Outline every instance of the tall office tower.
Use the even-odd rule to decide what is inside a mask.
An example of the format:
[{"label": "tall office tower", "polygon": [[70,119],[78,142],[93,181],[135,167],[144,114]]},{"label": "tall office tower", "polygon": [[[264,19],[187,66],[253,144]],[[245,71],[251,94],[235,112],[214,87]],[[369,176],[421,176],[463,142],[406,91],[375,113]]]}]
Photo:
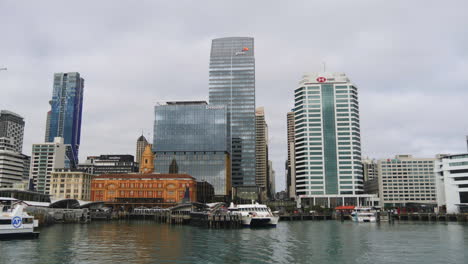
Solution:
[{"label": "tall office tower", "polygon": [[25,123],[23,117],[15,113],[5,110],[0,110],[0,137],[12,138],[14,147],[13,150],[18,153],[22,153],[24,130]]},{"label": "tall office tower", "polygon": [[344,73],[333,73],[323,72],[321,73],[312,73],[304,76],[295,92],[295,106],[294,110],[295,124],[295,155],[296,177],[296,194],[308,204],[323,205],[327,207],[332,207],[336,205],[358,203],[356,195],[363,193],[363,176],[361,158],[360,125],[357,88],[351,83]]},{"label": "tall office tower", "polygon": [[392,206],[393,207],[404,207],[408,204],[420,205],[428,208],[435,207],[437,202],[436,195],[435,164],[436,158],[414,158],[410,155],[398,155],[393,159],[383,159],[378,161],[378,169],[379,173],[378,177],[379,191],[381,203],[382,207]]},{"label": "tall office tower", "polygon": [[287,136],[288,158],[286,162],[286,192],[288,198],[295,199],[296,195],[295,186],[295,146],[294,141],[295,143],[294,124],[294,112],[287,112]]},{"label": "tall office tower", "polygon": [[42,193],[49,194],[50,192],[50,180],[51,174],[54,169],[62,168],[66,168],[66,163],[68,162],[66,152],[67,147],[64,143],[64,138],[56,137],[53,142],[37,144],[33,144],[32,149],[30,172],[30,179],[32,179],[34,186],[37,191]]},{"label": "tall office tower", "polygon": [[145,149],[148,144],[148,142],[146,138],[142,135],[137,139],[136,148],[136,161],[138,164],[142,164],[139,162],[141,161],[141,157]]},{"label": "tall office tower", "polygon": [[378,165],[376,160],[372,160],[367,158],[362,160],[363,170],[363,176],[364,182],[370,181],[378,178]]},{"label": "tall office tower", "polygon": [[233,186],[255,186],[255,72],[254,45],[254,39],[249,37],[229,37],[212,40],[209,71],[209,98],[210,104],[227,106],[229,119],[230,151],[232,159],[232,180]]},{"label": "tall office tower", "polygon": [[228,142],[227,111],[225,105],[209,105],[204,101],[180,101],[178,102],[168,102],[165,104],[159,104],[155,106],[155,114],[153,144],[153,150],[155,153],[155,159],[154,164],[155,172],[162,173],[170,173],[174,171],[172,164],[176,163],[178,168],[178,173],[186,173],[194,177],[199,181],[205,181],[214,186],[215,194],[222,202],[231,193],[230,170],[230,159],[228,151]]},{"label": "tall office tower", "polygon": [[54,80],[52,100],[49,102],[51,106],[51,110],[47,115],[46,142],[53,142],[55,137],[62,137],[64,140],[64,144],[70,145],[67,148],[67,156],[70,162],[70,167],[75,168],[78,164],[78,154],[80,142],[83,98],[84,79],[80,77],[80,74],[76,72],[72,72],[68,73],[54,73]]},{"label": "tall office tower", "polygon": [[255,150],[256,156],[256,185],[260,187],[267,193],[268,193],[269,180],[268,177],[268,128],[265,119],[264,107],[258,107],[255,112],[256,124],[256,146]]},{"label": "tall office tower", "polygon": [[276,191],[275,185],[276,179],[276,174],[274,168],[273,170],[273,165],[271,160],[269,160],[268,163],[268,186],[269,198],[272,199],[275,197]]},{"label": "tall office tower", "polygon": [[12,188],[15,183],[19,183],[22,181],[23,171],[24,166],[23,155],[17,152],[16,149],[17,145],[12,137],[0,137],[0,187]]}]

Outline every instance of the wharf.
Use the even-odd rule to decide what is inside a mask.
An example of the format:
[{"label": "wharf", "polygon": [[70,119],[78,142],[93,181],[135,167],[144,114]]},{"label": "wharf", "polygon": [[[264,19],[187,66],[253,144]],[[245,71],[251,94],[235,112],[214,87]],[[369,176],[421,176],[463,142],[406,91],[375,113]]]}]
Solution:
[{"label": "wharf", "polygon": [[283,221],[295,221],[314,220],[332,220],[335,218],[331,215],[333,214],[284,214],[280,215],[280,220]]},{"label": "wharf", "polygon": [[468,222],[468,214],[446,214],[424,213],[399,213],[401,214],[397,214],[391,215],[390,220],[407,221],[416,221],[437,222]]},{"label": "wharf", "polygon": [[222,210],[202,211],[192,210],[198,205],[186,204],[169,209],[155,208],[151,209],[143,208],[137,208],[131,212],[116,212],[112,214],[111,219],[140,219],[153,220],[160,223],[175,224],[187,224],[211,228],[236,228],[242,226],[241,218],[240,215],[230,213]]}]

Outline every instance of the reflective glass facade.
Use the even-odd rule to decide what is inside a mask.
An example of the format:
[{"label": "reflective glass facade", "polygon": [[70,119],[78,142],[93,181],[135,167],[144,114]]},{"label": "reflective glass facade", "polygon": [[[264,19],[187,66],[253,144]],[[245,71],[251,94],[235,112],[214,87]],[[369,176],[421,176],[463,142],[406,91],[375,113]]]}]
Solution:
[{"label": "reflective glass facade", "polygon": [[355,195],[363,193],[363,174],[361,158],[360,125],[357,89],[343,73],[314,73],[303,77],[299,87],[295,91],[294,126],[296,186],[296,194],[304,197],[318,195]]},{"label": "reflective glass facade", "polygon": [[70,161],[70,166],[74,168],[78,165],[78,153],[80,142],[82,112],[84,79],[80,77],[80,74],[76,72],[72,72],[68,73],[55,73],[54,76],[53,92],[52,99],[50,102],[51,110],[47,115],[46,142],[54,142],[55,137],[64,137],[64,143],[70,145],[66,153],[67,156]]},{"label": "reflective glass facade", "polygon": [[228,152],[168,152],[156,151],[155,166],[155,171],[159,173],[169,173],[169,168],[171,163],[175,158],[178,168],[178,173],[186,173],[197,179],[197,181],[205,181],[214,186],[215,195],[223,196],[229,195],[230,187],[229,167]]},{"label": "reflective glass facade", "polygon": [[228,147],[227,144],[227,114],[225,106],[219,106],[209,105],[204,102],[169,102],[165,105],[159,105],[155,106],[155,117],[154,126],[153,149],[155,151],[227,151]]},{"label": "reflective glass facade", "polygon": [[167,102],[167,104],[155,106],[155,114],[153,144],[153,150],[155,153],[155,172],[160,173],[169,173],[169,166],[174,158],[177,163],[179,173],[186,173],[194,177],[199,181],[206,181],[215,187],[215,195],[228,195],[231,188],[230,179],[230,163],[228,149],[229,149],[228,120],[226,106],[222,105],[209,105],[205,102]]},{"label": "reflective glass facade", "polygon": [[210,104],[223,105],[227,106],[229,121],[229,132],[231,145],[230,150],[232,161],[232,182],[233,186],[251,186],[255,185],[255,70],[254,47],[254,39],[247,37],[231,37],[215,39],[212,41],[212,45],[210,58],[209,79],[209,98]]}]

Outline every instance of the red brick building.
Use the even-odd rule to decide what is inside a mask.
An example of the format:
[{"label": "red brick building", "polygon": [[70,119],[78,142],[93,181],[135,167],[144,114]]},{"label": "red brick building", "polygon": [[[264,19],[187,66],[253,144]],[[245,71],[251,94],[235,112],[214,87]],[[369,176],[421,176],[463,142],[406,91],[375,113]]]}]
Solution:
[{"label": "red brick building", "polygon": [[107,204],[124,205],[134,207],[139,206],[143,206],[147,207],[156,206],[166,207],[174,205],[182,200],[188,189],[190,201],[196,202],[196,180],[192,176],[185,174],[153,174],[107,174],[94,177],[91,184],[91,201],[103,201]]}]

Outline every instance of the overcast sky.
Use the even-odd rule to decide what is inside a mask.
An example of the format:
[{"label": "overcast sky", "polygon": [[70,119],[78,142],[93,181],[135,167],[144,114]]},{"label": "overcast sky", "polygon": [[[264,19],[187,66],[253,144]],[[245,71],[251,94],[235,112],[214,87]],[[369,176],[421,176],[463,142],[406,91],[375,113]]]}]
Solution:
[{"label": "overcast sky", "polygon": [[85,84],[80,159],[84,160],[88,155],[109,154],[134,154],[136,140],[143,130],[146,137],[152,141],[153,111],[154,103],[172,100],[208,100],[208,70],[211,39],[220,37],[245,36],[255,37],[256,75],[256,105],[264,106],[269,127],[270,156],[276,171],[277,191],[284,188],[284,162],[286,158],[286,114],[293,106],[293,93],[303,73],[321,71],[324,60],[329,71],[346,73],[359,89],[363,157],[386,158],[399,154],[411,154],[421,157],[431,157],[438,153],[466,153],[465,137],[468,133],[468,15],[468,1],[385,1],[381,0],[351,1],[139,1],[132,0],[110,1],[32,1],[0,0],[0,67],[8,67],[8,71],[0,71],[0,109],[7,109],[22,115],[26,120],[24,152],[30,155],[32,143],[43,143],[46,117],[52,92],[53,72],[79,71],[85,80]]}]

